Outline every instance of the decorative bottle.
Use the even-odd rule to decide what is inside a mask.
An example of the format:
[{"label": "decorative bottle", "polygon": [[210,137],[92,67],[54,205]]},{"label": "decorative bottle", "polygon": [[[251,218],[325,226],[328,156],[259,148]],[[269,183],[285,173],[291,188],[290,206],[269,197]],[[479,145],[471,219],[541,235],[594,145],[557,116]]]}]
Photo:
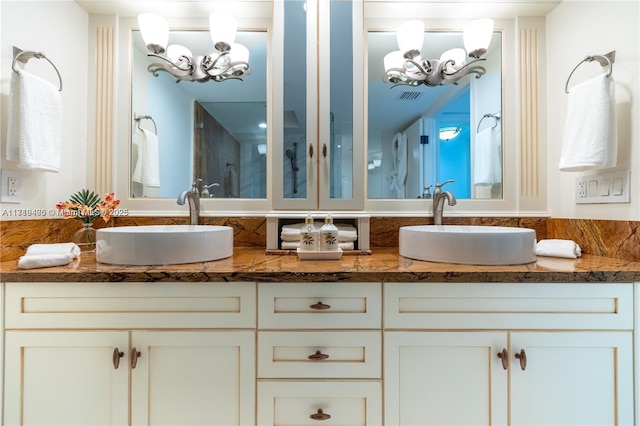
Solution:
[{"label": "decorative bottle", "polygon": [[300,251],[313,251],[318,250],[319,246],[319,240],[320,234],[318,229],[314,226],[313,221],[311,214],[308,214],[305,220],[305,223],[301,229],[300,234]]},{"label": "decorative bottle", "polygon": [[338,238],[338,228],[333,224],[333,220],[330,214],[325,219],[325,223],[320,229],[320,249],[326,251],[336,251],[339,249]]}]

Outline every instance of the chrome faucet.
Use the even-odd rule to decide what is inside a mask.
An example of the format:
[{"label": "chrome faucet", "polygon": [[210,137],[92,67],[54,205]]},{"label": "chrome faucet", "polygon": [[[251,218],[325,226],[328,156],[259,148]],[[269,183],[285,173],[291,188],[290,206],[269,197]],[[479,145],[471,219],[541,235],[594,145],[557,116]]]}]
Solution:
[{"label": "chrome faucet", "polygon": [[442,221],[444,206],[445,197],[450,207],[456,205],[456,200],[452,193],[448,191],[442,191],[441,187],[448,183],[455,182],[452,180],[447,180],[443,182],[435,184],[435,188],[433,194],[433,217],[434,225],[441,225]]},{"label": "chrome faucet", "polygon": [[198,225],[199,220],[200,208],[200,196],[198,186],[200,179],[192,184],[191,190],[184,191],[178,196],[177,201],[177,205],[184,205],[187,200],[189,205],[190,215],[190,225]]}]

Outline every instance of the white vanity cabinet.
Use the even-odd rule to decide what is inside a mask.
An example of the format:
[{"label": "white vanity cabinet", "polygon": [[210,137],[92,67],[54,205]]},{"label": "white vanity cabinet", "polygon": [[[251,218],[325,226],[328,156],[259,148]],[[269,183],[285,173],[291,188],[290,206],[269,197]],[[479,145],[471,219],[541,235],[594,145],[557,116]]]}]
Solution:
[{"label": "white vanity cabinet", "polygon": [[360,425],[382,425],[382,374],[381,283],[259,283],[258,288],[259,310],[258,329],[258,394],[257,425],[314,425],[321,424]]},{"label": "white vanity cabinet", "polygon": [[7,283],[6,287],[5,384],[4,424],[63,424],[70,425],[111,424],[115,425],[164,424],[251,425],[255,418],[255,284],[175,283],[76,283]]},{"label": "white vanity cabinet", "polygon": [[385,424],[536,424],[633,424],[633,288],[631,284],[431,284],[385,283],[385,334],[384,338]]}]

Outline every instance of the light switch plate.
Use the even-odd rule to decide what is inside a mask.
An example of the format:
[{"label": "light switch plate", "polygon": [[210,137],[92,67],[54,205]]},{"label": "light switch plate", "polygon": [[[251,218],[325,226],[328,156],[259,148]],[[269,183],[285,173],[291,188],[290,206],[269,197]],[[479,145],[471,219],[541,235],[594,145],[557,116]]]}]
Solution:
[{"label": "light switch plate", "polygon": [[630,202],[630,171],[622,171],[620,172],[615,172],[593,175],[577,176],[575,182],[575,200],[576,204],[626,203]]}]

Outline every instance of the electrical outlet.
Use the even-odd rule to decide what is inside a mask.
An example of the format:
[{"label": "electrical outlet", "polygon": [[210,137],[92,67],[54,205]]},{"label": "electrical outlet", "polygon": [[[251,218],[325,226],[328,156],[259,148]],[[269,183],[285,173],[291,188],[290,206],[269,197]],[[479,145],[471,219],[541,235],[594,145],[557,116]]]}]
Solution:
[{"label": "electrical outlet", "polygon": [[15,177],[8,177],[8,191],[7,191],[9,196],[18,196],[18,179]]},{"label": "electrical outlet", "polygon": [[587,184],[585,180],[578,180],[577,185],[577,197],[579,198],[583,198],[587,196]]},{"label": "electrical outlet", "polygon": [[20,203],[22,200],[22,172],[16,171],[2,170],[0,174],[1,178],[1,194],[0,201],[4,203]]}]

